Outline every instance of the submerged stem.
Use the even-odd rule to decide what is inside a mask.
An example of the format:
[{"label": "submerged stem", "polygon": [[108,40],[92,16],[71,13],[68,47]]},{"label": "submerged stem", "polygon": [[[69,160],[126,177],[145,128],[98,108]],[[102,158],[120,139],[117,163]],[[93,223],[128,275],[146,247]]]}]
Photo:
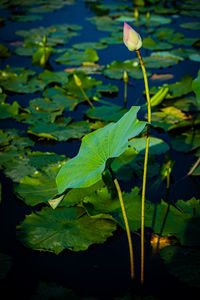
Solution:
[{"label": "submerged stem", "polygon": [[140,53],[139,50],[136,50],[139,59],[143,74],[145,87],[147,103],[148,111],[148,123],[147,132],[146,147],[145,152],[144,167],[143,178],[142,195],[141,214],[141,284],[143,284],[144,280],[144,227],[145,213],[144,215],[145,207],[145,201],[146,183],[147,171],[148,159],[148,155],[150,139],[150,133],[151,113],[150,96],[149,92],[148,81],[145,67]]}]

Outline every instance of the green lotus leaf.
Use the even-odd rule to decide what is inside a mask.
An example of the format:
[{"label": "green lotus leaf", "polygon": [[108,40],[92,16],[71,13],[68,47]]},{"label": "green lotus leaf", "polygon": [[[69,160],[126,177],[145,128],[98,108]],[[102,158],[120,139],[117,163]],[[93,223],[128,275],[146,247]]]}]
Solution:
[{"label": "green lotus leaf", "polygon": [[69,49],[67,52],[55,59],[56,62],[59,63],[69,65],[80,65],[84,62],[96,62],[100,59],[99,58],[95,49],[91,49],[89,48],[84,51],[81,51]]},{"label": "green lotus leaf", "polygon": [[[27,204],[27,205],[34,206],[40,203],[47,203],[47,200],[53,197],[56,193],[57,189],[55,181],[55,177],[58,171],[63,163],[57,163],[44,168],[40,171],[34,170],[30,175],[26,176],[25,176],[20,180],[19,184],[15,184],[14,189],[15,194]],[[31,162],[29,162],[29,166],[31,166],[34,164]],[[45,157],[43,157],[44,161]]]},{"label": "green lotus leaf", "polygon": [[0,106],[0,119],[5,119],[15,117],[17,114],[18,116],[19,110],[19,104],[15,101],[14,101],[11,106],[9,103],[1,103]]},{"label": "green lotus leaf", "polygon": [[200,57],[199,53],[192,53],[194,54],[190,54],[189,57],[190,60],[200,62]]},{"label": "green lotus leaf", "polygon": [[[168,151],[169,149],[169,148],[168,144],[161,139],[154,137],[150,137],[149,150],[149,155],[156,155],[164,153]],[[144,137],[138,138],[136,137],[129,142],[130,147],[131,147],[138,153],[144,154],[145,153],[146,143],[146,138]]]},{"label": "green lotus leaf", "polygon": [[101,179],[101,175],[105,168],[107,160],[113,157],[117,157],[123,153],[128,146],[128,139],[137,135],[142,131],[146,123],[137,120],[136,117],[139,107],[133,107],[116,123],[112,123],[89,134],[84,136],[78,155],[66,163],[59,172],[56,179],[59,193],[63,193],[67,188],[74,188],[87,187],[95,183]]},{"label": "green lotus leaf", "polygon": [[0,44],[0,57],[2,58],[6,58],[11,56],[11,53],[8,47],[2,44]]},{"label": "green lotus leaf", "polygon": [[47,88],[43,93],[43,97],[46,97],[58,103],[59,103],[59,105],[71,111],[81,102],[84,100],[70,95],[69,95],[66,90],[58,86],[54,86],[56,87]]},{"label": "green lotus leaf", "polygon": [[39,14],[26,15],[22,15],[18,14],[20,15],[12,15],[11,18],[13,21],[22,22],[32,22],[38,20],[42,20],[43,18],[43,16]]},{"label": "green lotus leaf", "polygon": [[102,43],[92,42],[82,42],[84,43],[73,44],[73,48],[80,50],[84,50],[88,48],[97,49],[97,50],[100,49],[104,49],[108,46]]},{"label": "green lotus leaf", "polygon": [[17,235],[20,241],[27,246],[35,250],[48,251],[58,254],[65,249],[69,249],[73,251],[80,251],[87,250],[90,245],[95,244],[103,243],[111,236],[116,229],[116,224],[113,220],[112,217],[106,214],[101,214],[94,216],[88,216],[83,208],[78,207],[66,208],[59,208],[55,210],[46,207],[39,212],[28,215],[22,223],[17,227],[18,231]]},{"label": "green lotus leaf", "polygon": [[173,46],[171,44],[164,42],[158,42],[154,40],[149,36],[143,39],[143,47],[150,50],[167,50],[172,48]]},{"label": "green lotus leaf", "polygon": [[48,124],[41,121],[36,123],[35,125],[29,127],[28,132],[28,133],[36,136],[40,138],[44,138],[56,140],[61,141],[66,141],[71,138],[78,139],[80,138],[91,131],[89,122],[87,121],[82,121],[74,122],[68,125],[67,125],[69,120],[65,120],[67,121],[59,124],[55,123]]},{"label": "green lotus leaf", "polygon": [[97,107],[89,109],[86,113],[87,116],[91,118],[103,120],[107,123],[111,121],[114,122],[118,121],[124,114],[127,110],[126,109],[122,109],[122,107],[108,102],[102,101],[104,102],[100,101],[98,102],[102,102],[104,105]]},{"label": "green lotus leaf", "polygon": [[[138,60],[128,60],[123,62],[119,61],[114,61],[107,65],[102,71],[103,75],[113,79],[121,79],[123,78],[124,70],[126,70],[129,76],[136,79],[142,79],[143,77],[142,73]],[[147,76],[151,75],[149,74],[151,73],[147,72]]]},{"label": "green lotus leaf", "polygon": [[181,60],[183,60],[183,58],[179,56],[173,55],[169,52],[164,51],[162,52],[154,52],[148,57],[144,57],[143,59],[147,68],[165,68],[176,64]]},{"label": "green lotus leaf", "polygon": [[186,22],[188,23],[183,23],[179,25],[181,27],[186,29],[199,30],[200,30],[200,22]]},{"label": "green lotus leaf", "polygon": [[183,133],[176,136],[172,136],[171,141],[172,148],[177,151],[185,152],[189,152],[200,147],[200,132],[197,128],[196,131],[194,128],[194,130],[186,132]]},{"label": "green lotus leaf", "polygon": [[196,100],[199,106],[200,106],[200,70],[199,70],[197,78],[193,80],[192,84],[192,88],[196,96]]},{"label": "green lotus leaf", "polygon": [[59,83],[61,86],[66,84],[68,80],[68,75],[70,75],[66,72],[61,71],[55,72],[50,71],[48,70],[44,70],[44,72],[40,73],[38,77],[38,79],[42,80],[47,85],[51,83]]}]

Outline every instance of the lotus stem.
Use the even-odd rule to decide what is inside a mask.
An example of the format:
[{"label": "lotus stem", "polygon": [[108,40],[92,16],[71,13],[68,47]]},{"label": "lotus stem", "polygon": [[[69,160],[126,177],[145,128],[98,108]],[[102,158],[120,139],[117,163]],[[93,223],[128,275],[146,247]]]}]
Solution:
[{"label": "lotus stem", "polygon": [[147,103],[148,111],[148,123],[147,132],[146,147],[145,152],[144,167],[143,176],[142,195],[141,215],[141,284],[145,283],[144,282],[144,234],[145,208],[145,199],[146,185],[147,169],[148,161],[148,157],[150,138],[150,133],[151,113],[150,96],[149,92],[148,81],[145,67],[139,50],[136,50],[139,59],[143,74],[145,87]]},{"label": "lotus stem", "polygon": [[130,268],[131,278],[133,281],[134,277],[134,262],[133,247],[132,242],[130,229],[127,216],[125,207],[122,195],[122,192],[119,184],[117,178],[116,179],[111,168],[110,166],[109,168],[110,172],[116,188],[118,195],[122,212],[123,217],[125,225],[125,227],[127,235],[128,243],[129,247],[130,261]]},{"label": "lotus stem", "polygon": [[94,106],[86,94],[83,88],[82,87],[81,85],[80,89],[85,99],[89,104],[93,109],[94,107]]},{"label": "lotus stem", "polygon": [[187,176],[193,175],[192,174],[196,168],[197,168],[200,163],[200,157],[199,157],[195,164],[193,166],[187,174]]},{"label": "lotus stem", "polygon": [[125,226],[127,235],[129,248],[130,258],[131,277],[131,279],[134,279],[134,264],[133,249],[131,236],[130,229],[128,222],[127,216],[123,200],[121,189],[119,185],[118,181],[115,177],[114,182],[114,183],[116,187],[120,203],[123,217],[124,219]]}]

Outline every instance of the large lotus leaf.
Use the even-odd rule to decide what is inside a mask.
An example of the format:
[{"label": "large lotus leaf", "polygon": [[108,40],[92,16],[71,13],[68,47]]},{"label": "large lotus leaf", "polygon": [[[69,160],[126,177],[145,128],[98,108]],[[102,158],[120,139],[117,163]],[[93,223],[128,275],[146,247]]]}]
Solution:
[{"label": "large lotus leaf", "polygon": [[101,175],[105,168],[107,160],[113,157],[117,157],[125,151],[128,145],[128,139],[137,135],[142,131],[146,123],[136,119],[136,117],[139,107],[133,107],[116,123],[112,123],[89,134],[84,136],[78,155],[65,164],[61,169],[56,178],[59,194],[70,188],[74,188],[87,187],[95,183],[101,179]]},{"label": "large lotus leaf", "polygon": [[84,51],[81,51],[69,49],[67,52],[55,59],[55,61],[62,64],[71,65],[80,65],[84,62],[96,62],[100,59],[99,58],[95,49],[91,49],[89,48]]},{"label": "large lotus leaf", "polygon": [[199,70],[197,78],[194,80],[193,80],[192,84],[192,88],[196,95],[196,99],[199,106],[200,106],[200,70]]},{"label": "large lotus leaf", "polygon": [[[28,205],[33,206],[38,205],[36,204],[47,202],[48,199],[52,198],[55,194],[57,190],[55,179],[57,173],[63,163],[57,163],[57,164],[44,168],[40,171],[35,170],[32,174],[21,179],[19,183],[14,186],[14,191],[18,196],[21,199]],[[31,166],[30,162],[29,165]]]},{"label": "large lotus leaf", "polygon": [[22,223],[17,227],[18,231],[18,237],[23,244],[36,250],[50,251],[58,254],[65,249],[69,249],[73,251],[80,251],[87,250],[90,245],[97,244],[105,242],[108,237],[112,236],[113,231],[116,230],[116,224],[110,215],[102,214],[94,216],[89,216],[83,208],[78,207],[66,208],[67,207],[54,210],[50,208],[44,208],[39,212],[28,215]]},{"label": "large lotus leaf", "polygon": [[150,50],[167,50],[172,48],[173,46],[171,44],[164,42],[160,42],[160,41],[158,42],[154,40],[149,36],[143,39],[143,47]]},{"label": "large lotus leaf", "polygon": [[36,136],[40,138],[44,138],[56,140],[61,141],[66,141],[71,138],[79,139],[80,138],[91,131],[89,122],[87,121],[82,121],[74,122],[68,125],[67,126],[67,122],[63,123],[54,123],[48,124],[41,121],[42,122],[37,122],[36,125],[29,127],[28,133]]},{"label": "large lotus leaf", "polygon": [[200,264],[200,253],[199,248],[189,247],[169,246],[164,248],[161,252],[161,256],[165,263],[170,274],[178,279],[178,280],[183,282],[190,286],[198,288],[200,287],[200,278],[199,274]]}]

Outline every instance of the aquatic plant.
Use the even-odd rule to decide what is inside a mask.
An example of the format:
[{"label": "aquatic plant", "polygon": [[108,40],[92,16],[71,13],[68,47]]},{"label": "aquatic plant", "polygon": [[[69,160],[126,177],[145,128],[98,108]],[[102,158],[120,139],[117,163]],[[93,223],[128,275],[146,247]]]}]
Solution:
[{"label": "aquatic plant", "polygon": [[145,200],[146,182],[147,170],[148,158],[148,154],[150,139],[150,133],[151,113],[151,109],[150,96],[146,71],[139,49],[142,47],[142,40],[139,34],[130,26],[125,22],[124,21],[123,39],[124,43],[130,51],[136,51],[137,55],[139,59],[143,74],[146,93],[147,104],[148,110],[148,125],[147,130],[146,149],[145,151],[144,170],[143,176],[142,195],[141,220],[141,283],[143,283],[144,279],[144,214]]}]

